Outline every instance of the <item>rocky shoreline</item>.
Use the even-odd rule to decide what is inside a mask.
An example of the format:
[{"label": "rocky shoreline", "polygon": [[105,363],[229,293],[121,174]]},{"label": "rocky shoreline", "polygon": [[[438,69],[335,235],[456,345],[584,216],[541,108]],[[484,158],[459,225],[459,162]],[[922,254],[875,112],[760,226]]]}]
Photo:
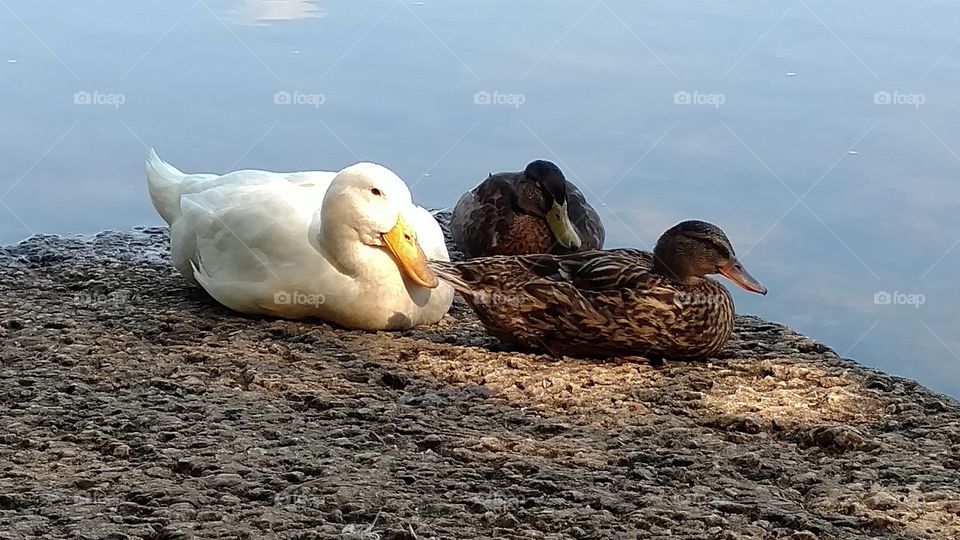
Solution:
[{"label": "rocky shoreline", "polygon": [[594,362],[517,353],[489,338],[461,299],[439,325],[398,333],[349,332],[322,324],[247,317],[231,313],[183,281],[168,264],[166,229],[147,228],[80,239],[42,235],[0,250],[0,539],[41,538],[118,539],[235,538],[239,539],[680,538],[699,539],[960,538],[960,405],[913,382],[864,367],[780,325],[747,316],[738,317],[735,336],[716,360],[700,363]]}]

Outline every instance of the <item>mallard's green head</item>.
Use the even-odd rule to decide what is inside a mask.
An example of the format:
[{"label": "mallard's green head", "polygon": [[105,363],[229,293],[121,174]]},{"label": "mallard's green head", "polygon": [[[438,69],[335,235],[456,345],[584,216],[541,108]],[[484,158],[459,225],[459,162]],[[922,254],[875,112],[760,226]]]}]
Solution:
[{"label": "mallard's green head", "polygon": [[543,160],[537,160],[528,164],[518,180],[518,205],[525,211],[544,217],[556,241],[566,249],[577,250],[581,245],[581,239],[569,217],[567,202],[567,182],[562,172],[554,163]]},{"label": "mallard's green head", "polygon": [[767,289],[747,272],[735,255],[732,245],[723,231],[715,225],[701,221],[692,220],[682,222],[668,229],[659,239],[654,249],[654,269],[669,278],[681,281],[694,277],[702,277],[709,274],[722,274],[744,289],[759,294],[766,294]]}]

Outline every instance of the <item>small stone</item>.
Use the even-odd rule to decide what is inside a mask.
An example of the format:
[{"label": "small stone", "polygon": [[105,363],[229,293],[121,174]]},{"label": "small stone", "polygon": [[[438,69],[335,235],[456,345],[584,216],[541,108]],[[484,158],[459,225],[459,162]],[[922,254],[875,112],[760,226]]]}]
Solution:
[{"label": "small stone", "polygon": [[788,537],[787,536],[788,540],[819,540],[817,535],[809,531],[801,531],[795,533]]},{"label": "small stone", "polygon": [[761,417],[755,413],[742,413],[744,414],[739,414],[730,419],[729,424],[729,428],[735,431],[751,434],[756,434],[762,432],[763,423]]},{"label": "small stone", "polygon": [[929,401],[925,403],[925,408],[932,411],[937,412],[944,412],[948,410],[946,406],[943,401],[937,400],[932,400],[934,401]]},{"label": "small stone", "polygon": [[417,443],[418,447],[423,450],[430,450],[439,448],[443,443],[443,439],[438,435],[434,434],[430,434],[423,439]]},{"label": "small stone", "polygon": [[170,478],[173,476],[173,472],[170,469],[162,467],[152,467],[145,470],[144,473],[146,475],[153,478]]},{"label": "small stone", "polygon": [[197,513],[196,520],[206,522],[219,521],[222,519],[222,515],[218,512],[214,511],[205,511]]},{"label": "small stone", "polygon": [[222,473],[206,477],[203,482],[206,487],[217,489],[227,488],[236,486],[243,482],[243,478],[239,474],[231,473]]},{"label": "small stone", "polygon": [[520,522],[513,514],[509,513],[504,513],[497,517],[493,522],[493,526],[500,527],[510,529],[515,529],[519,526]]},{"label": "small stone", "polygon": [[888,492],[877,492],[866,498],[864,502],[867,507],[876,510],[891,510],[900,506],[901,502],[899,498]]},{"label": "small stone", "polygon": [[806,485],[813,484],[818,482],[818,477],[817,473],[810,471],[812,472],[807,472],[796,475],[791,478],[791,483],[799,485]]},{"label": "small stone", "polygon": [[112,452],[115,457],[127,459],[130,455],[131,449],[128,445],[124,444],[120,444],[115,447]]},{"label": "small stone", "polygon": [[815,428],[809,432],[808,437],[813,444],[822,448],[841,451],[862,450],[870,449],[876,446],[867,440],[860,431],[850,426],[844,425],[838,425],[836,426],[828,426]]},{"label": "small stone", "polygon": [[406,387],[410,383],[407,377],[401,374],[387,372],[381,377],[381,381],[384,386],[397,390],[400,390]]},{"label": "small stone", "polygon": [[81,478],[74,481],[74,484],[77,488],[85,490],[92,488],[98,484],[94,480],[83,478]]},{"label": "small stone", "polygon": [[630,476],[635,479],[641,480],[645,480],[650,481],[655,477],[655,473],[649,468],[644,466],[639,465],[635,465],[631,471]]},{"label": "small stone", "polygon": [[504,446],[502,442],[496,437],[488,436],[484,436],[479,439],[480,445],[486,450],[493,452],[500,452],[504,450]]},{"label": "small stone", "polygon": [[183,515],[189,519],[191,519],[196,515],[196,511],[195,507],[192,503],[188,502],[180,502],[172,504],[167,508],[172,511]]}]

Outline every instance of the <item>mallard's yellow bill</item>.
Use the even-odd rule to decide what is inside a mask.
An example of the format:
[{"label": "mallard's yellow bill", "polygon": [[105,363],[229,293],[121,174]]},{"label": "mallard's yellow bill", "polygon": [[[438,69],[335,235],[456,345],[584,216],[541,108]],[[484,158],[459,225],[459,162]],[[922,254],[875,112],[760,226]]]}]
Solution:
[{"label": "mallard's yellow bill", "polygon": [[428,288],[436,288],[439,284],[439,279],[427,268],[427,259],[417,240],[416,234],[412,227],[401,216],[393,228],[386,233],[382,234],[382,239],[396,260],[402,271],[413,281],[419,285]]},{"label": "mallard's yellow bill", "polygon": [[567,209],[567,204],[559,204],[555,202],[546,215],[548,225],[557,241],[561,245],[567,249],[571,250],[575,250],[579,249],[582,243],[578,233],[570,220]]}]

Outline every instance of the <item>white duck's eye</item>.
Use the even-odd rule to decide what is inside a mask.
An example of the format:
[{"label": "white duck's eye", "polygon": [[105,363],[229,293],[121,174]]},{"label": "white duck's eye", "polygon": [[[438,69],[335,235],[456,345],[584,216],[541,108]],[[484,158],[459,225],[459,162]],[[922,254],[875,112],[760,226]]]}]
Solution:
[{"label": "white duck's eye", "polygon": [[371,188],[371,193],[376,196],[378,196],[378,197],[383,195],[382,191],[377,188],[373,188],[372,190]]}]

